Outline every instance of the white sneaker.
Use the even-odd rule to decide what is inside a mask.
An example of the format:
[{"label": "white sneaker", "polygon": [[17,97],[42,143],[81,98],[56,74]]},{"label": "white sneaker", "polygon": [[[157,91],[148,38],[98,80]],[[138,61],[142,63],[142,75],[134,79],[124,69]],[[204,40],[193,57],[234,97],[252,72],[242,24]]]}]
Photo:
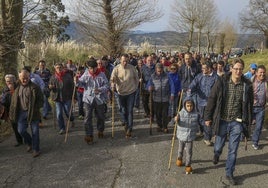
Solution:
[{"label": "white sneaker", "polygon": [[252,146],[254,150],[258,150],[259,148],[259,146],[254,144],[252,144]]},{"label": "white sneaker", "polygon": [[207,140],[204,140],[204,143],[208,146],[212,146],[213,145],[211,141]]},{"label": "white sneaker", "polygon": [[61,135],[65,133],[65,130],[61,129],[59,132],[60,136]]}]

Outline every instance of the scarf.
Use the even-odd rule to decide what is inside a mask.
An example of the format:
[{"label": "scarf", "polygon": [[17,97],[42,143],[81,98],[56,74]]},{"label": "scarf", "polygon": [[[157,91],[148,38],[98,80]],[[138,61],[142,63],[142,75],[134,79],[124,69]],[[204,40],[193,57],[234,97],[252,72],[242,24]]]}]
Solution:
[{"label": "scarf", "polygon": [[96,72],[95,73],[91,73],[89,70],[89,76],[90,74],[93,78],[94,80],[101,72],[101,70],[100,69],[96,69]]},{"label": "scarf", "polygon": [[59,82],[63,82],[63,76],[65,75],[66,71],[60,71],[62,72],[57,73],[59,72],[55,72],[55,76],[56,78]]}]

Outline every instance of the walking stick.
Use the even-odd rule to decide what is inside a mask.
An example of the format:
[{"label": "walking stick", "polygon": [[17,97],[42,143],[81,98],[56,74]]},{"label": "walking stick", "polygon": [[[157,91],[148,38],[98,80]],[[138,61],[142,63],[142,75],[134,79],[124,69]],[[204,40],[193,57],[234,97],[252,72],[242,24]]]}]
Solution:
[{"label": "walking stick", "polygon": [[150,97],[149,95],[150,100],[149,98],[150,102],[149,100],[150,108],[150,131],[149,129],[150,133],[149,131],[150,135],[152,135],[152,126],[153,116],[152,112],[153,108],[152,105],[153,107],[152,102],[153,104],[152,97],[152,91],[150,91]]},{"label": "walking stick", "polygon": [[55,130],[56,128],[56,120],[55,118],[56,114],[55,116],[56,111],[55,107],[56,108],[55,102],[52,102],[52,107],[53,121],[53,125]]},{"label": "walking stick", "polygon": [[72,98],[71,101],[71,106],[70,107],[68,119],[66,131],[65,136],[65,141],[64,141],[66,144],[67,140],[68,134],[70,122],[71,114],[72,116],[72,111],[74,100],[74,96],[76,92],[76,87],[74,83]]},{"label": "walking stick", "polygon": [[247,151],[247,138],[245,136],[245,151]]},{"label": "walking stick", "polygon": [[[173,134],[171,146],[170,156],[169,157],[168,170],[170,170],[172,157],[174,145],[176,132],[178,123],[176,120],[175,124]],[[178,107],[177,113],[179,113],[181,105],[182,98],[183,94],[183,89],[180,94],[179,106]]]},{"label": "walking stick", "polygon": [[[139,100],[140,98],[139,102],[139,106],[140,104],[140,100],[141,100],[143,96],[142,95],[142,73],[140,69],[141,77],[140,87],[139,90],[140,88],[139,96],[140,94]],[[139,109],[138,114],[140,114],[140,110]]]},{"label": "walking stick", "polygon": [[115,115],[115,97],[114,90],[112,90],[112,138],[114,138],[114,129]]}]

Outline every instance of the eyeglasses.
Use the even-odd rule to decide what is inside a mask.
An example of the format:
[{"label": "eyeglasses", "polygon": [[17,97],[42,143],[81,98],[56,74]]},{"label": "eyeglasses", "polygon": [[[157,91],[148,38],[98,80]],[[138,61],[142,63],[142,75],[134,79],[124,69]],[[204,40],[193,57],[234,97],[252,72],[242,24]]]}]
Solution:
[{"label": "eyeglasses", "polygon": [[238,71],[243,71],[243,68],[232,68],[233,70]]}]

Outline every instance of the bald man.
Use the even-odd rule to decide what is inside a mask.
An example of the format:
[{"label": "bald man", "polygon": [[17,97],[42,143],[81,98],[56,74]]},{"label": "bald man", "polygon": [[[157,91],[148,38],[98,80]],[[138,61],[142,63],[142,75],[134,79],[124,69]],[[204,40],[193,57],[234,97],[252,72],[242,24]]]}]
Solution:
[{"label": "bald man", "polygon": [[[41,118],[40,109],[43,105],[43,95],[41,90],[39,86],[30,81],[30,73],[27,69],[22,69],[19,73],[19,83],[12,96],[10,110],[10,116],[11,122],[18,122],[18,130],[19,134],[23,137],[24,141],[27,146],[27,152],[32,152],[33,157],[36,157],[40,155],[39,140],[39,127],[38,125]],[[31,128],[31,136],[27,131],[28,126],[32,127]]]}]

